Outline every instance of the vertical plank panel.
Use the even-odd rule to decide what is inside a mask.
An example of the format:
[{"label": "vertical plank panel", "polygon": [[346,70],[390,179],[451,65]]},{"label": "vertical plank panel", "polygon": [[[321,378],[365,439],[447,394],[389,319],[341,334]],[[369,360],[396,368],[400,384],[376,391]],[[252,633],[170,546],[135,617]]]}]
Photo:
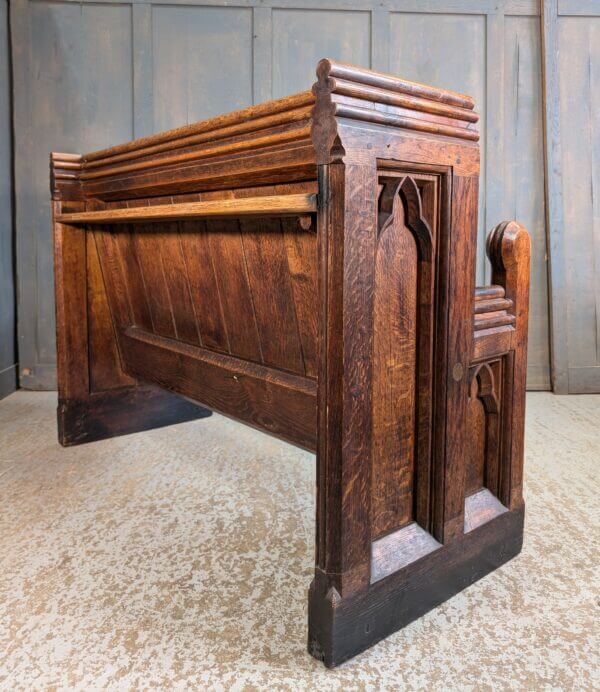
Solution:
[{"label": "vertical plank panel", "polygon": [[315,68],[319,59],[326,57],[370,68],[370,13],[357,11],[273,9],[273,96],[276,98],[307,89],[316,81]]},{"label": "vertical plank panel", "polygon": [[382,7],[371,10],[371,68],[378,71],[389,72],[390,32],[390,12],[386,9]]},{"label": "vertical plank panel", "polygon": [[591,182],[593,247],[595,271],[594,291],[596,310],[596,365],[600,365],[600,320],[598,316],[600,308],[600,6],[598,9],[599,15],[590,22],[588,47],[589,55],[588,65],[589,91],[590,97],[589,102],[591,163]]},{"label": "vertical plank panel", "polygon": [[558,0],[553,4],[558,5],[558,15],[584,16],[597,17],[600,13],[597,0]]},{"label": "vertical plank panel", "polygon": [[230,348],[231,354],[259,362],[263,360],[251,290],[249,284],[245,256],[238,222],[227,220],[212,220],[207,222],[207,234],[212,256],[212,262],[215,272]]},{"label": "vertical plank panel", "polygon": [[127,290],[130,308],[134,324],[149,331],[153,330],[152,318],[145,285],[136,249],[135,235],[131,227],[121,225],[117,233],[113,235],[116,248],[123,268],[123,272],[127,279]]},{"label": "vertical plank panel", "polygon": [[531,281],[529,318],[528,389],[548,389],[550,385],[550,364],[549,341],[547,249],[545,227],[545,208],[543,178],[543,147],[541,79],[541,47],[539,21],[534,17],[512,17],[505,19],[504,48],[505,77],[504,102],[504,127],[501,136],[503,159],[500,172],[502,185],[500,215],[493,223],[506,219],[516,219],[525,225],[532,237]]},{"label": "vertical plank panel", "polygon": [[164,261],[162,254],[162,246],[168,242],[168,233],[159,228],[163,224],[155,224],[151,226],[136,226],[134,233],[135,248],[144,283],[154,331],[159,335],[171,338],[176,338],[177,334],[169,290],[165,276]]},{"label": "vertical plank panel", "polygon": [[294,219],[283,219],[282,223],[291,283],[299,329],[306,375],[312,377],[317,378],[318,299],[317,290],[317,247],[316,232],[301,232],[298,228],[298,221]]},{"label": "vertical plank panel", "polygon": [[194,305],[192,299],[189,280],[180,240],[177,222],[164,225],[165,232],[161,239],[161,253],[163,268],[166,284],[168,288],[170,301],[177,338],[192,344],[202,345]]},{"label": "vertical plank panel", "polygon": [[165,6],[154,6],[153,11],[153,61],[154,129],[158,131],[178,126],[251,105],[253,69],[252,64],[252,10],[248,8]]},{"label": "vertical plank panel", "polygon": [[[478,230],[486,234],[496,225],[505,219],[503,212],[505,201],[503,186],[504,177],[503,162],[504,129],[505,117],[504,109],[505,75],[504,47],[505,43],[505,18],[501,11],[486,15],[486,110],[487,122],[486,137],[480,146],[485,149],[485,202],[484,227]],[[484,282],[488,284],[491,276],[491,265],[485,257],[483,269]],[[480,236],[478,245],[482,245]]]},{"label": "vertical plank panel", "polygon": [[600,176],[600,99],[598,93],[600,66],[600,16],[594,17],[561,17],[558,22],[559,90],[562,154],[562,196],[566,202],[563,207],[563,219],[566,271],[569,386],[570,392],[587,392],[600,391],[600,327],[598,315],[600,308]]},{"label": "vertical plank panel", "polygon": [[130,297],[128,291],[127,280],[118,245],[115,241],[115,235],[106,227],[97,225],[91,233],[93,234],[106,291],[106,295],[114,325],[117,330],[122,330],[132,324],[133,320]]},{"label": "vertical plank panel", "polygon": [[[591,54],[592,27],[594,20],[581,17],[560,18],[558,26],[559,91],[562,149],[562,197],[568,201],[563,210],[565,232],[567,309],[569,369],[597,365],[597,319],[596,284],[600,277],[594,254],[594,243],[599,230],[594,218],[595,198],[599,192],[593,188],[594,176],[594,139],[598,133],[600,112],[594,113],[590,78],[594,67]],[[600,62],[595,68],[600,69]]]},{"label": "vertical plank panel", "polygon": [[203,345],[206,347],[226,352],[231,352],[216,278],[206,225],[205,221],[194,221],[180,223],[180,239],[190,285],[192,299]]},{"label": "vertical plank panel", "polygon": [[549,253],[551,329],[552,386],[555,393],[563,394],[569,391],[568,372],[568,339],[565,246],[563,219],[562,176],[562,151],[559,102],[557,0],[542,0],[542,67],[544,131],[546,221]]},{"label": "vertical plank panel", "polygon": [[13,258],[12,177],[10,90],[8,30],[7,1],[3,0],[0,4],[0,399],[15,390],[17,377],[16,368],[15,297]]},{"label": "vertical plank panel", "polygon": [[481,135],[481,169],[478,224],[477,283],[483,283],[485,276],[485,182],[486,160],[485,144],[486,138],[486,28],[484,15],[455,15],[438,13],[430,14],[392,13],[390,35],[390,69],[392,73],[413,80],[466,93],[474,97],[480,117],[479,127]]},{"label": "vertical plank panel", "polygon": [[242,241],[246,262],[249,283],[252,293],[264,364],[283,368],[304,375],[304,364],[287,259],[281,223],[278,219],[266,220],[245,220],[240,223]]},{"label": "vertical plank panel", "polygon": [[87,289],[87,301],[89,350],[92,355],[90,362],[89,383],[91,392],[97,392],[135,383],[132,379],[123,373],[119,365],[120,362],[114,327],[111,317],[96,245],[93,233],[86,232],[86,257],[88,282]]}]

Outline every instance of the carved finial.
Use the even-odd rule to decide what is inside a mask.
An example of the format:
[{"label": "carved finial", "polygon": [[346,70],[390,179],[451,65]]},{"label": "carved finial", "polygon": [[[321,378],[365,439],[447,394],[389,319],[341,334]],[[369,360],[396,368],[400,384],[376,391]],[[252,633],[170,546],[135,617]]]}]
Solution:
[{"label": "carved finial", "polygon": [[337,128],[336,111],[336,106],[332,98],[332,93],[334,86],[334,80],[330,79],[330,72],[332,68],[332,61],[328,59],[323,59],[318,62],[316,73],[318,81],[311,87],[316,99],[312,114],[312,128],[311,135],[318,164],[340,161],[345,153]]},{"label": "carved finial", "polygon": [[332,85],[329,79],[332,68],[333,62],[330,58],[323,58],[317,63],[316,74],[318,81],[313,87],[313,93],[317,96],[319,90],[323,88],[330,89]]},{"label": "carved finial", "polygon": [[488,236],[486,246],[487,254],[494,268],[500,270],[505,270],[519,262],[525,260],[529,261],[530,245],[530,239],[529,234],[523,226],[515,221],[507,221],[498,225],[492,230]]},{"label": "carved finial", "polygon": [[530,236],[524,227],[515,221],[508,221],[500,224],[494,228],[488,236],[487,245],[487,253],[492,265],[492,282],[504,287],[506,298],[513,300],[513,313],[517,320],[517,328],[521,339],[526,342],[527,334],[527,322],[529,295],[530,247]]}]

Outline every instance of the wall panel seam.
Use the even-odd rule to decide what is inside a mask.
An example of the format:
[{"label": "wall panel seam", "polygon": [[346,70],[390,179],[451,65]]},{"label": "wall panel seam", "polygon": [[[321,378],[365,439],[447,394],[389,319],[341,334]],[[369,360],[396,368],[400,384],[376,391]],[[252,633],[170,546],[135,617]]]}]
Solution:
[{"label": "wall panel seam", "polygon": [[569,359],[566,278],[566,267],[562,187],[562,157],[560,135],[558,56],[557,33],[558,29],[557,0],[542,0],[542,18],[541,22],[542,44],[542,70],[545,172],[546,212],[546,228],[549,259],[548,267],[549,283],[551,337],[550,341],[551,351],[553,390],[557,393],[567,393],[569,389],[569,378],[568,369]]}]

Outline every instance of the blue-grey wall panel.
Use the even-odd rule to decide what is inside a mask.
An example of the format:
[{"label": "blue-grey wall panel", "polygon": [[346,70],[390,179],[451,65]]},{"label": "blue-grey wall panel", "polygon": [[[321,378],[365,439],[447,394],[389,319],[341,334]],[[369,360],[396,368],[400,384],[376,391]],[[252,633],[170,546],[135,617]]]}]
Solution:
[{"label": "blue-grey wall panel", "polygon": [[541,43],[539,18],[533,17],[520,17],[512,16],[505,19],[504,52],[504,100],[502,148],[502,198],[501,217],[508,219],[516,219],[525,225],[532,237],[530,312],[528,358],[528,385],[530,389],[548,389],[550,385],[547,249],[545,222],[543,131],[542,122]]},{"label": "blue-grey wall panel", "polygon": [[[550,383],[546,237],[545,233],[541,104],[541,78],[539,18],[525,16],[469,15],[393,13],[391,17],[390,70],[405,77],[467,93],[475,97],[480,116],[481,162],[477,283],[490,281],[490,269],[485,253],[485,238],[492,227],[503,220],[514,218],[525,224],[533,236],[531,313],[528,387],[535,389],[547,389]],[[488,157],[494,157],[492,166],[488,165]],[[494,107],[493,112],[487,113],[491,103]],[[494,33],[498,27],[501,33],[498,37]]]},{"label": "blue-grey wall panel", "polygon": [[276,98],[309,88],[315,82],[315,67],[319,59],[326,57],[370,68],[370,13],[358,11],[341,11],[282,9],[274,9],[273,14],[273,69],[273,97]]},{"label": "blue-grey wall panel", "polygon": [[171,128],[252,105],[252,8],[160,6],[152,8],[153,44],[153,70],[154,130],[158,131]]},{"label": "blue-grey wall panel", "polygon": [[11,115],[8,26],[7,5],[6,0],[1,0],[0,5],[0,399],[16,389],[16,362],[17,358],[15,344],[15,280],[13,264],[12,176],[11,169]]},{"label": "blue-grey wall panel", "polygon": [[600,6],[597,16],[565,16],[558,19],[559,100],[562,152],[562,170],[563,222],[565,250],[567,326],[568,372],[569,391],[584,392],[600,391],[600,113]]},{"label": "blue-grey wall panel", "polygon": [[16,157],[15,168],[19,303],[19,341],[22,384],[34,388],[52,386],[55,380],[55,363],[52,238],[48,178],[48,159],[50,151],[73,152],[87,151],[130,139],[132,135],[132,38],[131,7],[113,4],[78,4],[54,2],[28,2],[21,0],[14,5],[13,31],[19,38],[14,42],[16,130]]},{"label": "blue-grey wall panel", "polygon": [[486,280],[485,263],[485,220],[486,104],[486,28],[485,15],[428,14],[392,13],[391,18],[390,43],[390,66],[391,72],[412,80],[458,91],[474,97],[480,117],[479,126],[481,137],[481,169],[479,203],[479,230],[477,272],[477,283],[482,283]]}]

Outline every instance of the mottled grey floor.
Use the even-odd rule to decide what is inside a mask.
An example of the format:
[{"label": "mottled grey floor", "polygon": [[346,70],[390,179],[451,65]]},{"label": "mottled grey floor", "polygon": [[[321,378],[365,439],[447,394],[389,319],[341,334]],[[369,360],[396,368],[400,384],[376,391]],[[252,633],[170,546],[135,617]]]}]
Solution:
[{"label": "mottled grey floor", "polygon": [[600,442],[600,396],[557,397],[539,393],[528,396],[526,471],[527,525],[524,551],[518,558],[387,640],[332,672],[306,655],[306,591],[313,571],[314,457],[221,417],[67,449],[60,448],[55,439],[54,393],[17,393],[0,402],[0,688],[5,689],[202,689],[219,690],[542,689],[599,689],[598,662],[598,513]]}]

